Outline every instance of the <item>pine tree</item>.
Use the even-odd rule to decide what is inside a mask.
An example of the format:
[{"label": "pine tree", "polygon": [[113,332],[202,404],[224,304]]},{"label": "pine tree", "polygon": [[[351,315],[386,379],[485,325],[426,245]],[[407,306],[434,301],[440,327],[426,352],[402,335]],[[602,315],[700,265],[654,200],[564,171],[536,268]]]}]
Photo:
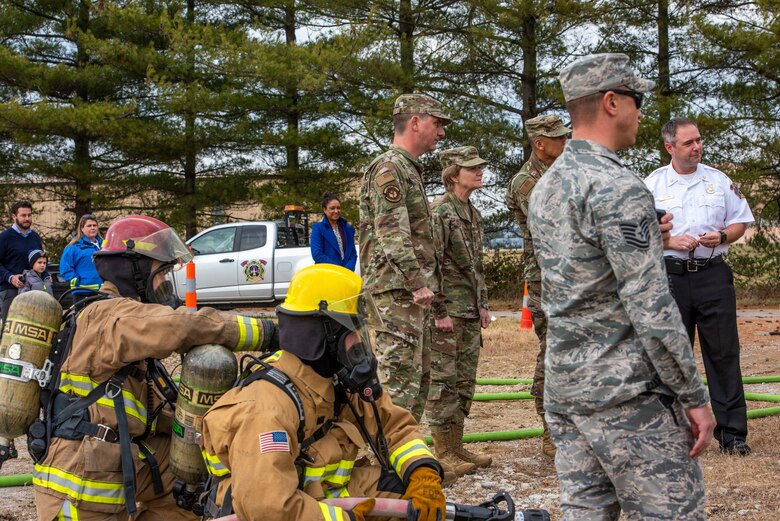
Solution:
[{"label": "pine tree", "polygon": [[0,4],[0,96],[0,133],[13,150],[13,179],[16,183],[45,181],[53,196],[63,201],[72,216],[62,224],[68,229],[82,214],[111,206],[113,201],[122,195],[110,182],[131,167],[119,152],[105,142],[105,138],[122,134],[126,116],[134,111],[134,103],[126,94],[134,82],[119,71],[98,61],[83,44],[87,33],[96,38],[108,38],[112,29],[100,23],[90,2],[61,0],[50,1],[32,0],[17,2],[2,0]]}]

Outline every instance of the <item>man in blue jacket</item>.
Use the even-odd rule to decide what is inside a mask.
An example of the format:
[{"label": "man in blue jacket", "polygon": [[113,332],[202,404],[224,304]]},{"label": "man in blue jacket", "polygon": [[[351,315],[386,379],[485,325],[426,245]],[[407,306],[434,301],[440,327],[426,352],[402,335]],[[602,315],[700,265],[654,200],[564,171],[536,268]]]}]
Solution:
[{"label": "man in blue jacket", "polygon": [[14,203],[12,207],[12,226],[0,233],[0,312],[3,324],[6,318],[11,303],[18,293],[18,289],[24,286],[21,276],[24,270],[28,268],[28,255],[32,250],[43,250],[40,236],[31,229],[32,223],[32,204],[28,201],[22,200]]}]

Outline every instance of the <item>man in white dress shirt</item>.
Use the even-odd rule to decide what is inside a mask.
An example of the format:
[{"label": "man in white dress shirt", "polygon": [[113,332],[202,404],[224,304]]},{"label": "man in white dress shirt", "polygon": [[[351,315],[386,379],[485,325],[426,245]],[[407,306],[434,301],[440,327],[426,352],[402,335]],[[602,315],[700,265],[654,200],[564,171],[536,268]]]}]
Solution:
[{"label": "man in white dress shirt", "polygon": [[711,401],[717,424],[714,435],[725,454],[748,455],[751,450],[747,443],[747,411],[741,377],[739,343],[736,316],[736,303],[732,273],[723,256],[731,243],[739,239],[754,219],[745,197],[725,173],[701,163],[703,149],[701,136],[695,122],[686,118],[672,118],[662,129],[665,147],[672,157],[671,163],[653,172],[645,181],[654,196],[656,207],[674,215],[673,228],[664,251],[666,267],[671,288],[692,343],[698,330]]}]

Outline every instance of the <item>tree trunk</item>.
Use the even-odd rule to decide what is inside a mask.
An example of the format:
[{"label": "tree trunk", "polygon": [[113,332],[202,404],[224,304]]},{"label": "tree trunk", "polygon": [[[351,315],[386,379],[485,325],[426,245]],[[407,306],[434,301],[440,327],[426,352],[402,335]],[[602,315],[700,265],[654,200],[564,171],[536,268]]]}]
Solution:
[{"label": "tree trunk", "polygon": [[[671,108],[672,100],[671,96],[670,73],[669,30],[669,4],[668,0],[658,0],[658,38],[659,42],[658,53],[658,98],[659,120],[663,125],[671,119]],[[671,159],[663,144],[663,140],[661,137],[660,147],[659,151],[661,164],[668,164]]]},{"label": "tree trunk", "polygon": [[[74,138],[74,150],[73,154],[75,190],[74,207],[74,228],[78,226],[79,219],[83,215],[92,212],[92,180],[90,148],[90,139],[86,136],[77,133]],[[79,5],[78,20],[77,24],[80,32],[85,34],[89,29],[89,6],[86,1],[81,1]],[[88,61],[88,54],[77,37],[76,46],[76,67],[80,69],[84,68]],[[88,93],[85,87],[80,85],[75,95],[82,101],[87,101]]]},{"label": "tree trunk", "polygon": [[[287,122],[286,158],[287,173],[293,179],[299,179],[300,171],[300,149],[298,140],[300,120],[299,103],[299,95],[296,85],[291,85],[286,88],[287,108],[287,112],[286,116]],[[286,41],[287,46],[293,47],[297,45],[296,36],[296,8],[294,0],[290,0],[285,7],[285,21],[284,25]]]},{"label": "tree trunk", "polygon": [[[537,79],[538,74],[537,55],[537,39],[536,41],[537,17],[533,14],[528,14],[523,21],[523,25],[524,39],[522,48],[523,60],[523,72],[521,90],[523,106],[522,105],[521,115],[523,122],[538,115],[537,98]],[[526,142],[524,146],[524,157],[526,161],[530,158],[532,148],[530,142]]]},{"label": "tree trunk", "polygon": [[[184,185],[183,209],[186,239],[192,238],[198,232],[197,221],[197,205],[195,200],[197,167],[197,153],[195,140],[196,120],[190,105],[185,111],[184,117],[185,129]],[[194,50],[191,49],[188,59],[188,77],[184,80],[188,86],[194,81]],[[186,17],[188,27],[192,27],[195,17],[195,7],[194,0],[188,0]],[[187,99],[192,95],[188,88]]]},{"label": "tree trunk", "polygon": [[400,0],[399,5],[399,28],[400,50],[400,63],[404,76],[400,88],[403,93],[413,93],[415,89],[414,37],[415,28],[416,28],[411,0]]}]

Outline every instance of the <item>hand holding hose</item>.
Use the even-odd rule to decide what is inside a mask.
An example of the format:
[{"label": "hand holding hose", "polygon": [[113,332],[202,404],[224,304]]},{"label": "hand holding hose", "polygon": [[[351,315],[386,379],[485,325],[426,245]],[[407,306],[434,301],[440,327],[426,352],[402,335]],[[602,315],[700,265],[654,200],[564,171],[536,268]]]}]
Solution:
[{"label": "hand holding hose", "polygon": [[441,484],[441,477],[435,470],[429,467],[420,467],[412,472],[403,499],[409,500],[409,518],[418,521],[441,521],[445,518],[446,503]]},{"label": "hand holding hose", "polygon": [[357,505],[347,512],[348,516],[349,516],[351,521],[365,521],[366,516],[373,510],[376,502],[374,498],[369,498]]}]

